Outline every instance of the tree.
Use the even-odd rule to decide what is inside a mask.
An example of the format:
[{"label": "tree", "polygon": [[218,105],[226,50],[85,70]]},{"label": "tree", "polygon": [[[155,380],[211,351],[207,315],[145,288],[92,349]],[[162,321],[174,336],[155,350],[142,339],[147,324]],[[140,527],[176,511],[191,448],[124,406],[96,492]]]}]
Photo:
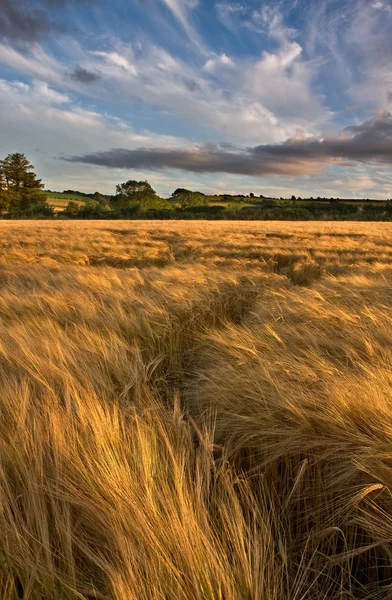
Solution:
[{"label": "tree", "polygon": [[179,194],[183,194],[183,193],[187,194],[188,193],[193,193],[189,190],[184,188],[177,188],[173,193],[172,195],[173,197],[178,195]]},{"label": "tree", "polygon": [[137,207],[141,210],[145,210],[149,208],[154,208],[154,204],[156,205],[160,200],[151,186],[147,181],[140,181],[130,180],[125,183],[116,186],[116,195],[112,197],[111,204],[114,209]]},{"label": "tree", "polygon": [[110,197],[102,194],[98,192],[95,192],[95,193],[91,195],[92,200],[96,201],[101,207],[106,207],[109,205],[109,201]]},{"label": "tree", "polygon": [[197,206],[204,206],[208,205],[208,198],[203,194],[199,192],[194,192],[186,190],[176,192],[175,196],[175,200],[180,203],[181,208],[185,208]]},{"label": "tree", "polygon": [[76,216],[79,212],[79,204],[74,201],[70,201],[64,211],[64,213],[68,216]]},{"label": "tree", "polygon": [[16,191],[23,189],[26,189],[30,191],[38,191],[44,188],[41,180],[38,179],[33,171],[34,167],[28,160],[24,154],[18,153],[10,154],[0,163],[5,183],[6,189]]},{"label": "tree", "polygon": [[0,161],[0,211],[8,210],[12,211],[17,210],[29,210],[38,205],[42,205],[46,204],[46,198],[42,192],[43,187],[42,180],[38,179],[33,171],[34,167],[28,160],[24,154],[18,153],[14,153],[7,156],[4,160]]}]

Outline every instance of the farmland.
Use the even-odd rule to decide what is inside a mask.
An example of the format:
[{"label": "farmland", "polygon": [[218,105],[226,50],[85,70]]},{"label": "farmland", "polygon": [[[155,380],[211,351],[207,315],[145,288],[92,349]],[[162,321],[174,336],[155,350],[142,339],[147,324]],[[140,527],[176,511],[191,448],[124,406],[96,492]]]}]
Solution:
[{"label": "farmland", "polygon": [[54,207],[55,210],[63,211],[67,206],[70,201],[76,202],[79,205],[83,205],[86,201],[86,197],[77,194],[58,192],[45,191],[44,194],[49,205]]},{"label": "farmland", "polygon": [[6,600],[98,599],[133,600],[337,600],[390,598],[392,579],[392,407],[392,317],[392,223],[238,222],[10,221],[0,222],[0,378],[2,392],[0,396],[0,597]]}]

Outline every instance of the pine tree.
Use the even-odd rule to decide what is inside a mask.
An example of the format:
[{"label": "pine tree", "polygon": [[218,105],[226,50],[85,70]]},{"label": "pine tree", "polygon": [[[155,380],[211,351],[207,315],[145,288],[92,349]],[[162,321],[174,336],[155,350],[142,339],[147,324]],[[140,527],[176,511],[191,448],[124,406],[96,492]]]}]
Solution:
[{"label": "pine tree", "polygon": [[24,154],[18,153],[14,153],[7,156],[4,160],[0,161],[0,210],[28,210],[39,204],[44,204],[47,200],[42,192],[43,187],[42,180],[38,179],[34,172],[34,168]]}]

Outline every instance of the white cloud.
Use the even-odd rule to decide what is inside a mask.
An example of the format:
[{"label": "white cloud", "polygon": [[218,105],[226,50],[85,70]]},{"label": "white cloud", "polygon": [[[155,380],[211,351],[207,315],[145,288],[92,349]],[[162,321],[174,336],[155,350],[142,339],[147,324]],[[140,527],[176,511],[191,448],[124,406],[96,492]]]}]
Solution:
[{"label": "white cloud", "polygon": [[10,81],[0,80],[0,96],[5,104],[8,98],[18,99],[20,102],[28,103],[32,101],[37,104],[56,105],[67,103],[71,100],[68,95],[62,94],[51,88],[46,83],[35,81],[30,85],[19,81]]},{"label": "white cloud", "polygon": [[351,0],[347,2],[336,3],[321,1],[311,5],[307,15],[308,29],[304,36],[307,41],[307,50],[309,54],[323,56],[328,60],[328,71],[324,76],[324,81],[331,79],[332,74],[335,78],[335,85],[339,85],[339,93],[348,95],[348,104],[353,103],[371,110],[385,108],[388,104],[389,94],[392,89],[392,76],[390,67],[392,56],[391,36],[392,26],[392,3],[388,0]]},{"label": "white cloud", "polygon": [[[252,2],[244,0],[220,1],[215,4],[217,15],[246,48],[245,35],[252,39],[252,53],[229,54],[223,34],[215,46],[206,49],[196,26],[202,15],[200,0],[156,0],[155,8],[166,6],[167,10],[156,10],[152,16],[156,29],[160,26],[172,49],[185,41],[184,30],[188,37],[185,51],[176,55],[152,43],[144,32],[131,43],[121,43],[111,31],[108,36],[91,38],[85,48],[69,35],[57,40],[57,59],[51,52],[55,44],[44,49],[38,43],[24,53],[0,43],[0,62],[13,76],[17,73],[30,83],[0,81],[0,106],[2,121],[1,151],[19,150],[33,153],[39,148],[38,158],[42,163],[46,181],[63,173],[66,180],[73,177],[92,182],[91,173],[109,173],[92,167],[71,165],[49,158],[58,154],[73,154],[119,147],[187,145],[186,140],[144,132],[138,134],[126,122],[72,104],[76,94],[83,94],[93,108],[97,102],[125,107],[130,115],[134,106],[155,124],[159,120],[159,130],[169,127],[195,132],[196,141],[229,141],[241,144],[272,143],[299,136],[318,135],[329,126],[333,116],[325,106],[325,98],[315,90],[314,81],[327,63],[328,75],[340,76],[340,93],[347,92],[345,118],[355,104],[359,120],[364,106],[378,109],[392,102],[391,46],[392,8],[390,0],[348,0],[344,2],[325,0],[310,3],[282,0]],[[296,5],[306,6],[309,28],[302,37],[287,25],[281,13]],[[371,191],[370,185],[384,186],[385,172],[378,179],[365,173],[354,180],[340,176],[339,185]],[[84,85],[70,76],[77,64],[101,77],[91,86]],[[147,176],[165,186],[174,176],[151,173]],[[320,188],[333,189],[333,183],[319,178]],[[236,178],[232,187],[240,189],[242,179]],[[268,51],[256,51],[268,40]],[[175,19],[167,18],[169,10]],[[322,72],[324,82],[330,79]],[[118,177],[110,171],[109,178]]]},{"label": "white cloud", "polygon": [[258,10],[252,11],[250,18],[244,21],[244,26],[258,33],[267,33],[272,38],[283,44],[288,42],[298,34],[295,29],[287,27],[284,23],[283,16],[278,6],[273,7],[265,5]]},{"label": "white cloud", "polygon": [[298,129],[307,134],[317,134],[330,115],[323,107],[323,99],[312,93],[312,78],[318,65],[304,60],[301,47],[297,42],[284,40],[279,44],[275,52],[265,52],[260,57],[235,59],[223,53],[211,56],[206,63],[201,54],[199,61],[191,62],[175,57],[161,48],[148,43],[133,45],[116,44],[109,50],[84,51],[80,48],[77,54],[78,60],[87,70],[100,73],[101,79],[93,86],[86,86],[66,76],[70,65],[59,63],[38,48],[29,56],[0,46],[0,62],[9,64],[20,73],[34,78],[59,89],[80,93],[92,98],[128,106],[140,101],[144,104],[161,111],[163,121],[168,113],[199,128],[201,138],[218,141],[225,140],[244,143],[252,143],[261,139],[265,142],[277,142],[295,135]]},{"label": "white cloud", "polygon": [[[0,139],[0,158],[9,152],[18,151],[25,152],[35,165],[38,173],[49,189],[77,189],[113,193],[116,184],[130,177],[129,170],[115,169],[65,162],[58,159],[62,156],[97,151],[115,147],[136,148],[141,147],[189,148],[188,140],[171,136],[157,135],[147,131],[135,132],[125,121],[77,106],[50,87],[43,87],[36,83],[31,85],[18,81],[8,82],[0,79],[0,110],[2,117],[2,135]],[[223,179],[206,175],[193,178],[175,171],[160,172],[136,170],[132,172],[132,177],[139,179],[148,179],[160,194],[168,195],[178,186],[213,192],[253,192],[267,195],[288,196],[292,194],[304,196],[309,194],[335,196],[345,193],[349,197],[361,196],[372,197],[376,196],[389,197],[392,179],[386,168],[368,168],[363,167],[353,176],[351,170],[336,177],[325,174],[320,176],[292,178],[285,182],[269,177],[255,183],[254,179],[228,175]],[[271,120],[271,127],[277,125],[272,114],[259,115],[255,106],[252,111],[248,109],[248,117],[253,124],[260,118]],[[43,97],[46,101],[43,110]]]},{"label": "white cloud", "polygon": [[57,61],[44,52],[39,45],[34,45],[28,54],[17,50],[6,44],[0,43],[0,63],[13,70],[24,74],[34,78],[39,78],[48,81],[61,81],[61,73],[58,69],[58,65]]},{"label": "white cloud", "polygon": [[122,69],[127,73],[133,76],[137,76],[137,70],[134,65],[126,57],[121,55],[116,52],[109,52],[95,51],[97,52],[92,52],[92,54],[103,58],[106,62]]},{"label": "white cloud", "polygon": [[203,70],[211,73],[220,68],[234,67],[235,63],[232,58],[231,58],[224,53],[216,56],[212,58],[208,59],[204,66],[203,65]]},{"label": "white cloud", "polygon": [[191,22],[190,13],[199,5],[199,0],[162,0],[164,4],[168,7],[176,19],[180,22],[188,36],[188,37],[199,49],[203,49],[203,44],[198,33],[193,26]]},{"label": "white cloud", "polygon": [[328,120],[330,114],[323,108],[323,99],[312,93],[312,80],[317,64],[303,60],[301,47],[295,41],[280,44],[275,52],[264,53],[259,57],[236,60],[224,53],[211,56],[199,66],[175,57],[158,47],[146,43],[135,51],[132,46],[119,45],[110,52],[96,52],[82,63],[90,70],[99,70],[102,76],[100,91],[128,104],[134,99],[168,112],[185,121],[199,127],[201,136],[221,140],[248,142],[261,139],[273,142],[292,137],[299,129],[308,134],[318,133],[320,126]]},{"label": "white cloud", "polygon": [[372,8],[381,10],[385,11],[389,13],[392,13],[392,7],[390,3],[385,0],[373,0],[373,3],[371,4]]},{"label": "white cloud", "polygon": [[234,3],[226,2],[218,2],[215,4],[215,8],[220,15],[235,14],[245,14],[248,10],[244,3],[240,2],[232,2]]},{"label": "white cloud", "polygon": [[[318,134],[330,117],[330,112],[323,107],[323,98],[312,91],[312,82],[318,68],[318,62],[305,60],[300,43],[293,40],[293,32],[284,26],[281,14],[276,10],[264,9],[252,13],[253,26],[263,26],[276,45],[276,49],[257,56],[235,58],[225,53],[199,52],[192,59],[175,56],[143,39],[130,44],[113,43],[111,48],[87,50],[72,44],[68,61],[63,64],[46,54],[38,45],[29,56],[0,45],[0,61],[22,74],[42,81],[61,90],[76,92],[98,100],[130,106],[139,102],[158,112],[157,117],[164,121],[168,113],[178,119],[180,128],[183,122],[199,129],[199,139],[225,140],[243,143],[252,143],[261,139],[264,143],[277,142],[296,135],[298,129],[305,134]],[[93,86],[87,86],[66,75],[76,61],[89,71],[100,73],[100,80]],[[195,0],[163,0],[176,17],[189,25],[188,15],[199,3]],[[244,4],[217,4],[234,13],[242,11]]]},{"label": "white cloud", "polygon": [[183,25],[187,30],[189,27],[188,15],[187,13],[197,7],[198,3],[198,0],[162,0],[168,6],[175,16]]},{"label": "white cloud", "polygon": [[243,2],[217,2],[215,5],[215,9],[218,17],[222,24],[234,33],[238,33],[238,18],[242,17],[248,13],[248,9]]},{"label": "white cloud", "polygon": [[[156,135],[147,131],[137,133],[124,121],[73,105],[67,97],[42,84],[29,85],[19,81],[10,82],[0,79],[0,112],[2,116],[2,134],[0,138],[0,157],[15,151],[24,152],[34,163],[40,176],[48,188],[72,188],[76,183],[82,189],[90,191],[96,188],[109,192],[113,192],[115,183],[122,180],[130,173],[80,165],[71,165],[58,158],[74,154],[76,149],[85,152],[90,152],[111,147],[123,146],[129,148],[159,145],[169,147],[186,146],[186,140],[172,136]],[[163,182],[165,178],[161,173],[148,178],[151,180]],[[139,173],[141,179],[146,177]]]},{"label": "white cloud", "polygon": [[69,96],[58,92],[53,89],[49,88],[47,84],[43,82],[34,82],[33,87],[33,92],[36,98],[44,103],[55,104],[61,104],[68,103],[70,100]]}]

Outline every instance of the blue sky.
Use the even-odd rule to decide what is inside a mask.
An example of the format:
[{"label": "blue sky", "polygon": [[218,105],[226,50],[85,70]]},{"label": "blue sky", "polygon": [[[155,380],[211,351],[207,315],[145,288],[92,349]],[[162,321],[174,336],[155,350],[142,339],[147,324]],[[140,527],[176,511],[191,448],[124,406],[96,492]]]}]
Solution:
[{"label": "blue sky", "polygon": [[209,192],[230,192],[284,195],[392,198],[392,0],[17,0],[0,0],[0,157],[15,151],[27,153],[48,188],[114,192],[115,184],[130,179],[148,179],[160,194],[167,196],[178,186]]}]

